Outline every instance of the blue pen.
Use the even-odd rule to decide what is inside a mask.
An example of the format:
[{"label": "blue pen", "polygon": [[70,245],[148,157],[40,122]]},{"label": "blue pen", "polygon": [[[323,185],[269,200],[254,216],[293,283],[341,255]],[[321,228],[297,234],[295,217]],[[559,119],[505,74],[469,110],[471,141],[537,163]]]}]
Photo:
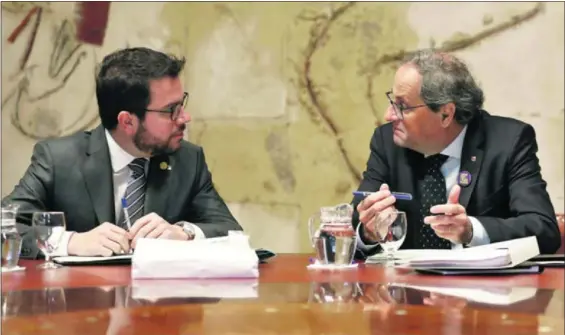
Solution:
[{"label": "blue pen", "polygon": [[[405,200],[409,201],[413,199],[411,194],[409,193],[395,192],[391,192],[392,195],[398,200]],[[354,191],[353,194],[355,196],[361,196],[365,197],[370,195],[371,194],[376,193],[374,192]]]},{"label": "blue pen", "polygon": [[122,206],[124,214],[124,217],[126,221],[126,223],[128,227],[128,232],[131,228],[131,223],[128,210],[127,202],[125,197],[121,199]]}]

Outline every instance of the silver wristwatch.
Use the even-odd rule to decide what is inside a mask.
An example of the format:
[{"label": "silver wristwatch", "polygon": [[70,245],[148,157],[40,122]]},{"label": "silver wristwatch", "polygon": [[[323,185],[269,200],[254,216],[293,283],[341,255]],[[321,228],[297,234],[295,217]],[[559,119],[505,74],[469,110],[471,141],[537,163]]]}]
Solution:
[{"label": "silver wristwatch", "polygon": [[188,240],[193,240],[195,237],[195,230],[193,226],[189,222],[183,221],[179,221],[181,222],[178,222],[174,225],[180,226],[183,230],[188,236]]}]

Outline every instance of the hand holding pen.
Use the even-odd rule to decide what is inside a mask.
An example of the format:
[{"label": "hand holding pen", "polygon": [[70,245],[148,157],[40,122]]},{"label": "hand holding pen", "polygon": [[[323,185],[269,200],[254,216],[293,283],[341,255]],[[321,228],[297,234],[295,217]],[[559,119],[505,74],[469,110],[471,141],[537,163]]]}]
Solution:
[{"label": "hand holding pen", "polygon": [[[379,240],[376,232],[376,228],[374,222],[376,217],[382,213],[396,210],[395,209],[394,204],[396,203],[397,199],[389,189],[387,184],[383,183],[378,192],[373,192],[368,195],[358,204],[357,208],[359,215],[359,220],[363,225],[365,235],[366,239],[376,243]],[[401,194],[402,197],[407,198],[410,194]]]},{"label": "hand holding pen", "polygon": [[[104,222],[91,230],[86,232],[75,232],[70,235],[67,247],[68,254],[72,256],[102,256],[106,257],[123,254],[131,250],[131,245],[128,232],[116,224],[108,222]],[[129,223],[129,217],[126,213],[126,219]],[[126,205],[125,208],[127,212]]]},{"label": "hand holding pen", "polygon": [[128,234],[125,230],[113,223],[108,222],[104,222],[95,228],[89,231],[81,233],[72,233],[67,248],[68,254],[72,256],[103,256],[107,257],[113,254],[123,254],[125,250],[130,250],[130,242],[128,238]]}]

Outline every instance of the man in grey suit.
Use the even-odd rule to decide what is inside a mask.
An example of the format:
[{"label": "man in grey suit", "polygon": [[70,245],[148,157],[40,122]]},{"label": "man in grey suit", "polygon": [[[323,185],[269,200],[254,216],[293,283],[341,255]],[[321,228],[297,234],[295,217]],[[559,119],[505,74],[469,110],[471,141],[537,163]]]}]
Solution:
[{"label": "man in grey suit", "polygon": [[[184,108],[189,95],[183,89],[179,76],[186,61],[146,48],[127,48],[108,55],[102,61],[96,79],[96,92],[101,125],[91,131],[81,132],[70,136],[38,142],[34,148],[31,164],[14,190],[2,200],[2,204],[13,203],[19,205],[19,220],[24,238],[21,258],[35,258],[40,254],[31,229],[31,213],[38,211],[62,211],[66,215],[67,229],[54,255],[106,256],[122,253],[135,247],[138,238],[158,238],[184,240],[227,235],[228,230],[242,230],[215,189],[207,166],[202,148],[183,140],[183,132],[191,118]],[[121,205],[125,204],[129,217]]]}]

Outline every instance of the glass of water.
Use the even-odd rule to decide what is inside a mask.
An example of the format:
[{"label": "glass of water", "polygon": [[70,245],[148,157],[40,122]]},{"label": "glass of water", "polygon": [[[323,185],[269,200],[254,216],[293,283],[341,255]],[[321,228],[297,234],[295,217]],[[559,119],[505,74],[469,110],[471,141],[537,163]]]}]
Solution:
[{"label": "glass of water", "polygon": [[18,265],[22,243],[22,238],[17,230],[16,219],[18,205],[14,204],[7,204],[1,207],[1,237],[2,247],[1,256],[2,262],[1,271],[4,272],[18,271],[24,268],[18,266]]},{"label": "glass of water", "polygon": [[352,226],[352,221],[353,207],[349,203],[344,203],[335,206],[323,207],[308,219],[308,231],[316,256],[316,263],[326,269],[348,269],[353,262],[357,238],[356,233]]},{"label": "glass of water", "polygon": [[33,214],[32,223],[33,228],[36,235],[38,248],[42,251],[45,256],[46,262],[37,266],[37,268],[44,269],[52,269],[62,267],[51,261],[51,254],[56,250],[59,245],[66,228],[65,216],[63,212],[37,212]]},{"label": "glass of water", "polygon": [[390,267],[394,266],[394,253],[398,250],[405,240],[407,231],[407,224],[406,213],[401,211],[393,211],[389,212],[383,212],[376,217],[374,222],[376,234],[378,236],[380,244],[387,256],[386,266]]}]

